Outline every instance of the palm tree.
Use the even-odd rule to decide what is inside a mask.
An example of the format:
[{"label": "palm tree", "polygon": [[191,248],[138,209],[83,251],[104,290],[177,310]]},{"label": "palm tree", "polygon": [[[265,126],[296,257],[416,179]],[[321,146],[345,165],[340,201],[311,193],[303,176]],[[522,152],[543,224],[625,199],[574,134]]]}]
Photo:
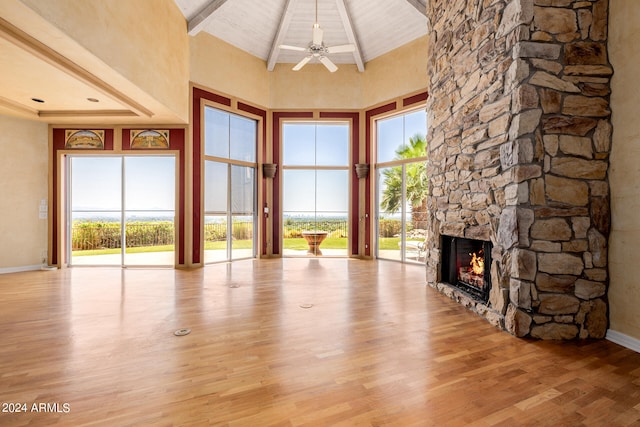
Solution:
[{"label": "palm tree", "polygon": [[[426,229],[426,220],[428,185],[425,162],[408,163],[405,165],[406,175],[405,180],[406,198],[410,205],[412,220],[414,228]],[[381,207],[385,212],[395,213],[401,210],[402,206],[402,166],[397,166],[383,170],[385,188],[382,195]],[[424,157],[426,153],[427,142],[425,136],[421,134],[416,134],[408,140],[408,144],[403,145],[396,150],[395,160],[400,160]]]}]

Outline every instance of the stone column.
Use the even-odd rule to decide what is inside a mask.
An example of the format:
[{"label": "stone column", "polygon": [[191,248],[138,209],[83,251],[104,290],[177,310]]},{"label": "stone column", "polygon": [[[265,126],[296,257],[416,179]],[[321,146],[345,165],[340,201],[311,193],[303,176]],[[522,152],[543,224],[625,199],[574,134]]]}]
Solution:
[{"label": "stone column", "polygon": [[430,193],[428,203],[430,236],[427,253],[427,283],[442,290],[446,288],[439,283],[440,234],[493,241],[492,290],[488,306],[471,304],[472,308],[512,334],[546,339],[603,338],[607,327],[607,238],[609,231],[609,189],[607,175],[611,136],[609,101],[611,68],[606,51],[608,0],[454,0],[430,0],[427,7],[430,24],[428,128]]}]

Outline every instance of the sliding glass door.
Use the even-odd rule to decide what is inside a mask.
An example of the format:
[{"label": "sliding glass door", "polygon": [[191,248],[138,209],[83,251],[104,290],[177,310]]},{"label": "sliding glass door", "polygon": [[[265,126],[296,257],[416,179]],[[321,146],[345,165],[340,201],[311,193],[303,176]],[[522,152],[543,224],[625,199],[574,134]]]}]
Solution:
[{"label": "sliding glass door", "polygon": [[122,161],[121,157],[80,157],[72,156],[68,158],[69,207],[67,219],[69,265],[111,265],[118,266],[123,264],[122,251]]},{"label": "sliding glass door", "polygon": [[124,207],[125,241],[124,264],[129,266],[140,265],[175,265],[175,247],[174,243],[175,231],[174,223],[175,217],[175,158],[166,156],[162,157],[137,156],[139,157],[124,157],[124,182],[125,200]]},{"label": "sliding glass door", "polygon": [[68,156],[67,164],[69,189],[67,224],[68,260],[70,265],[155,266],[173,266],[175,262],[175,156],[77,156]]}]

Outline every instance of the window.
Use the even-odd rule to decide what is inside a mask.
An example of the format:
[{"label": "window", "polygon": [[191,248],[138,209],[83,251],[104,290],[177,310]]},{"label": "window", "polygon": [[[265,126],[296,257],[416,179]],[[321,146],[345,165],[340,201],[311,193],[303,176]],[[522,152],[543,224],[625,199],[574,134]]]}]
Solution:
[{"label": "window", "polygon": [[424,243],[426,236],[426,199],[427,195],[426,156],[426,113],[420,110],[376,121],[377,142],[376,146],[377,160],[376,166],[377,186],[377,213],[376,217],[377,239],[377,256],[381,258],[413,262],[424,262]]},{"label": "window", "polygon": [[205,215],[204,219],[205,263],[255,257],[256,253],[255,231],[257,222],[256,195],[256,171],[257,121],[231,113],[210,107],[205,107],[204,142],[205,159],[204,164],[204,205]]},{"label": "window", "polygon": [[283,238],[284,255],[323,255],[346,256],[348,244],[349,158],[349,125],[345,123],[326,122],[306,123],[292,123],[283,125]]}]

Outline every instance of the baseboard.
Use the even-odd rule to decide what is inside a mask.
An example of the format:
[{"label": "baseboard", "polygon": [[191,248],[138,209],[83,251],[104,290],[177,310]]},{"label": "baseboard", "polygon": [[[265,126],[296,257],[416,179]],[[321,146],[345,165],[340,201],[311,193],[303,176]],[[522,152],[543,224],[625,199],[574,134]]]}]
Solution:
[{"label": "baseboard", "polygon": [[609,329],[606,335],[606,339],[610,341],[623,346],[639,353],[640,353],[640,340],[629,336],[619,332]]},{"label": "baseboard", "polygon": [[24,266],[18,267],[0,268],[0,274],[4,274],[20,272],[39,270],[41,270],[42,266],[42,264],[38,264],[36,265]]}]

